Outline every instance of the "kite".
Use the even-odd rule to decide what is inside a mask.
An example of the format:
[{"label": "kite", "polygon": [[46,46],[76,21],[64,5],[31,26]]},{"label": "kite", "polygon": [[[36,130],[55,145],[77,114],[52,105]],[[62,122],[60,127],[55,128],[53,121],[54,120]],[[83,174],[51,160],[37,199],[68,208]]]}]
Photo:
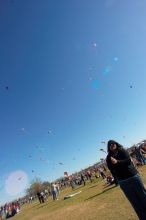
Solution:
[{"label": "kite", "polygon": [[23,126],[20,130],[25,134],[29,134],[28,135],[30,134]]},{"label": "kite", "polygon": [[100,149],[100,151],[104,152],[105,154],[106,152],[104,149]]},{"label": "kite", "polygon": [[53,133],[51,129],[49,129],[48,132],[49,135],[52,135]]},{"label": "kite", "polygon": [[101,143],[106,144],[106,142],[105,141],[101,141]]},{"label": "kite", "polygon": [[48,163],[49,161],[47,159],[40,157],[39,160],[45,163]]}]

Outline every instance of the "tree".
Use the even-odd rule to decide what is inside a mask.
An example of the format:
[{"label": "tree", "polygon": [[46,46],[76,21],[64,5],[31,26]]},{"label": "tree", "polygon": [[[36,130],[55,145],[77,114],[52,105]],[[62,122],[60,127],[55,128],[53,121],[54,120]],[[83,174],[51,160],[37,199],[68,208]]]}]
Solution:
[{"label": "tree", "polygon": [[26,191],[28,195],[36,195],[38,191],[39,193],[42,189],[42,181],[38,178],[37,178],[33,180],[30,186]]},{"label": "tree", "polygon": [[42,184],[42,190],[44,190],[50,188],[51,185],[50,182],[46,181],[45,180]]},{"label": "tree", "polygon": [[26,191],[27,195],[31,196],[34,195],[35,195],[39,192],[44,191],[44,190],[49,188],[51,184],[47,181],[42,182],[39,178],[37,178],[33,180],[30,186]]}]

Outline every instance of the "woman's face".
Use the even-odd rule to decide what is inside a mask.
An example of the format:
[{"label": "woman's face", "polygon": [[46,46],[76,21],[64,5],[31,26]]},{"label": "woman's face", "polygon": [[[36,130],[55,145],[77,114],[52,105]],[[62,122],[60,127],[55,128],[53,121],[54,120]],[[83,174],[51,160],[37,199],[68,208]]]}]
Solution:
[{"label": "woman's face", "polygon": [[113,142],[110,146],[110,150],[113,151],[115,151],[117,149],[117,145],[114,143]]}]

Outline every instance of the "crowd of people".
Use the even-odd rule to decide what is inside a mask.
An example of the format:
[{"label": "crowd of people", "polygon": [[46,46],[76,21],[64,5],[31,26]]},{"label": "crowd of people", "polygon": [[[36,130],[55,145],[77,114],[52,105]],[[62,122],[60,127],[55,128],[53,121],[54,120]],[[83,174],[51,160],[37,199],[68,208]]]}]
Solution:
[{"label": "crowd of people", "polygon": [[134,146],[133,150],[132,151],[132,156],[134,160],[135,158],[135,161],[134,161],[137,166],[141,165],[145,165],[146,163],[146,142],[143,143],[138,146]]},{"label": "crowd of people", "polygon": [[99,166],[95,165],[78,173],[76,173],[70,176],[60,179],[58,182],[52,183],[51,184],[46,191],[41,191],[37,192],[37,197],[40,203],[44,203],[47,199],[50,195],[51,196],[53,201],[58,200],[58,195],[59,197],[60,190],[70,187],[72,188],[72,190],[76,189],[77,187],[82,185],[85,186],[87,182],[91,182],[92,183],[94,179],[100,178],[100,177],[105,180],[105,183],[112,184],[114,183],[111,181],[112,177],[113,176],[107,175],[104,173],[108,170],[107,169],[105,164]]},{"label": "crowd of people", "polygon": [[15,215],[20,212],[20,205],[19,201],[15,201],[15,202],[10,203],[3,205],[5,206],[0,207],[0,220],[8,219],[9,218],[14,216]]},{"label": "crowd of people", "polygon": [[[22,200],[22,203],[31,203],[37,199],[38,199],[41,204],[47,201],[49,196],[53,198],[51,199],[54,201],[58,200],[59,194],[61,190],[65,188],[70,187],[74,190],[79,186],[86,186],[87,181],[92,183],[94,179],[101,178],[104,180],[104,185],[108,186],[114,184],[117,186],[119,185],[126,196],[132,205],[138,215],[140,220],[146,220],[146,191],[143,184],[136,167],[140,166],[138,165],[142,166],[146,164],[146,141],[138,146],[134,146],[131,150],[129,155],[129,152],[123,148],[123,146],[118,143],[114,141],[109,141],[107,148],[108,155],[106,160],[102,160],[102,162],[95,165],[79,172],[66,177],[60,179],[56,182],[52,183],[49,187],[41,191],[37,191],[37,193],[33,195],[28,196]],[[0,208],[0,220],[6,219],[11,217],[20,212],[20,202],[17,201],[12,203],[6,204]],[[108,167],[109,171],[106,171]]]},{"label": "crowd of people", "polygon": [[[108,154],[106,160],[106,164],[104,161],[102,164],[94,166],[84,170],[79,173],[75,174],[63,179],[56,183],[52,183],[49,191],[51,196],[53,200],[58,200],[59,190],[68,187],[72,187],[73,191],[77,186],[81,185],[85,186],[87,181],[92,182],[94,178],[100,178],[104,179],[106,186],[113,184],[117,187],[119,185],[121,189],[131,204],[140,220],[146,220],[146,190],[143,183],[136,166],[142,166],[146,164],[146,141],[138,146],[133,147],[132,151],[129,153],[123,146],[116,142],[110,139],[107,146],[107,150]],[[42,194],[38,194],[38,196],[40,203],[44,202],[44,198],[42,201],[41,198]],[[106,172],[107,166],[111,174]]]},{"label": "crowd of people", "polygon": [[44,203],[48,198],[50,196],[52,196],[53,201],[58,200],[58,196],[60,192],[60,188],[59,183],[51,183],[51,185],[48,189],[44,189],[46,190],[39,192],[38,190],[37,195],[38,199],[40,203]]}]

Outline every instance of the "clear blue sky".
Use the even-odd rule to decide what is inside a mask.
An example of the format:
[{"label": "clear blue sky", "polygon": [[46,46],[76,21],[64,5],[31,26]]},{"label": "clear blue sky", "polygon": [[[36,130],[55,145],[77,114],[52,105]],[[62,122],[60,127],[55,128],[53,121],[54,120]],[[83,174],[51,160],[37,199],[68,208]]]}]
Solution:
[{"label": "clear blue sky", "polygon": [[[47,180],[51,181],[58,177],[62,176],[64,171],[71,173],[87,166],[99,160],[104,154],[98,150],[102,147],[106,149],[105,145],[100,142],[115,139],[127,147],[146,138],[146,116],[145,112],[146,106],[146,45],[145,41],[146,37],[146,2],[142,0],[104,0],[100,1],[94,0],[61,0],[34,0],[21,1],[15,0],[1,0],[0,5],[0,147],[1,151],[0,168],[0,203],[22,195],[23,191],[19,194],[11,196],[6,190],[6,181],[13,172],[21,170],[28,175],[28,185],[35,176],[41,176],[42,180]],[[58,165],[59,161],[65,165]]]}]

